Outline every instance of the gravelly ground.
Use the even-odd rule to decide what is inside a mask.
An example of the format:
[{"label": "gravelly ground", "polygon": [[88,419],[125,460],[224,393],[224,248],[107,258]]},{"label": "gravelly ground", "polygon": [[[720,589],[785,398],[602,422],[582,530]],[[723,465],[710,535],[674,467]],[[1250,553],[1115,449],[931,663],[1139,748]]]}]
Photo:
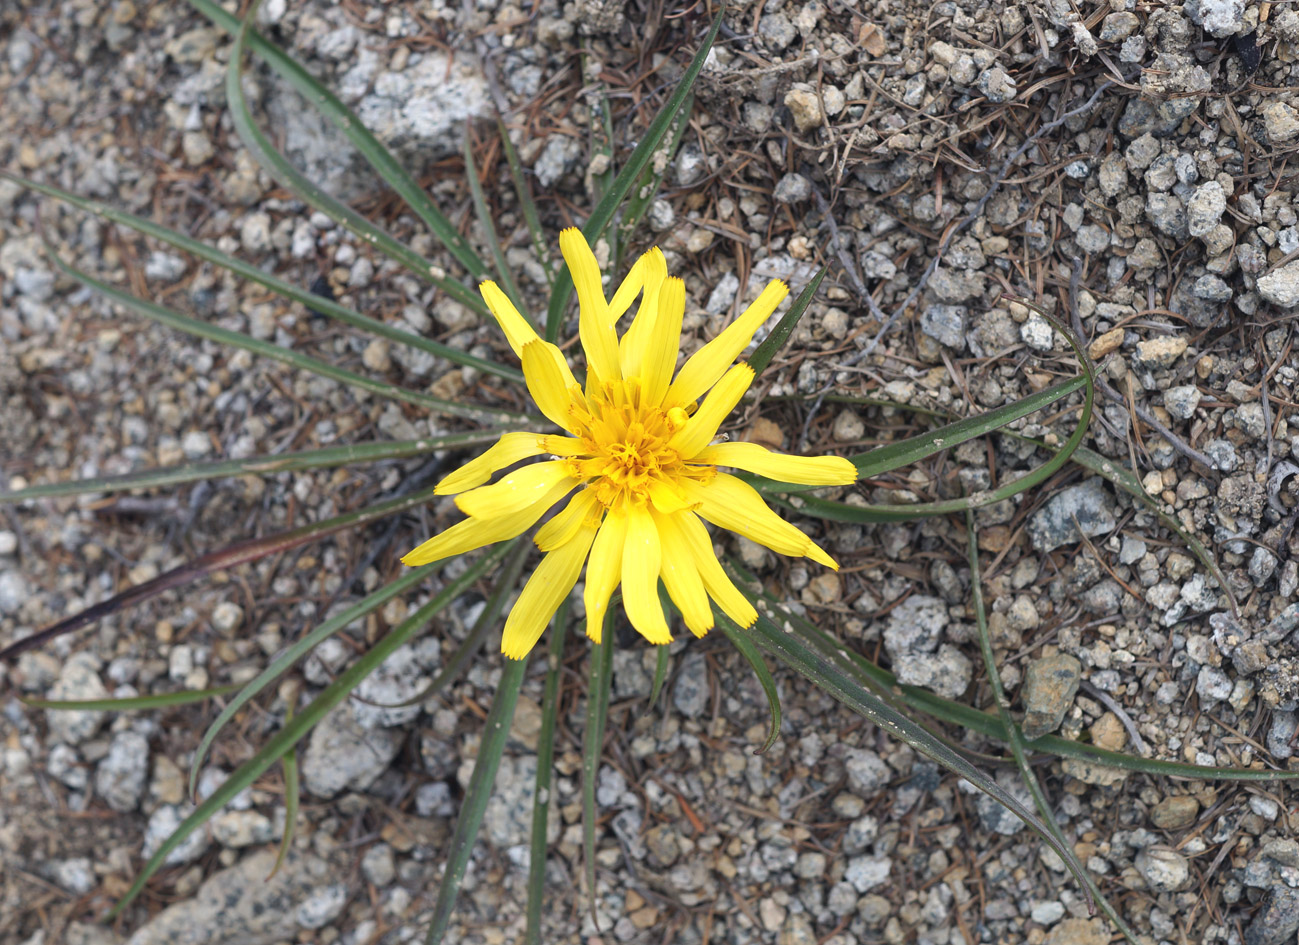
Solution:
[{"label": "gravelly ground", "polygon": [[[1009,293],[1079,322],[1108,386],[1086,444],[1135,470],[1149,493],[1214,550],[1238,605],[1149,510],[1074,467],[1034,494],[981,512],[980,540],[1002,678],[1022,710],[1071,737],[1201,764],[1286,766],[1296,729],[1296,596],[1293,306],[1299,303],[1299,244],[1291,159],[1299,128],[1292,92],[1299,14],[1284,5],[1205,0],[1187,6],[866,2],[860,5],[768,2],[733,6],[648,233],[688,282],[687,349],[708,338],[773,275],[801,283],[828,260],[827,285],[735,432],[790,449],[852,452],[920,430],[911,412],[835,399],[863,395],[966,416],[1037,391],[1073,371],[1063,341]],[[0,922],[6,943],[401,942],[417,939],[500,665],[493,655],[425,705],[387,714],[358,703],[331,716],[302,752],[306,795],[294,856],[266,882],[284,819],[282,777],[273,770],[179,855],[115,927],[92,925],[186,808],[183,777],[207,708],[132,717],[32,712],[17,695],[83,698],[240,682],[311,624],[400,572],[396,556],[455,516],[441,503],[403,520],[219,574],[1,667]],[[654,657],[629,636],[617,656],[605,768],[595,920],[577,893],[585,645],[568,648],[546,941],[850,943],[1107,942],[1058,862],[1019,823],[790,674],[778,674],[786,711],[783,739],[756,758],[767,716],[761,691],[720,637],[677,645],[665,704],[646,710]],[[454,430],[461,426],[148,324],[56,274],[41,248],[41,232],[80,267],[181,310],[415,389],[520,408],[518,394],[483,377],[336,326],[215,270],[0,181],[0,472],[9,484]],[[0,7],[0,164],[166,223],[388,321],[485,356],[509,358],[494,328],[384,261],[262,176],[232,130],[222,85],[228,42],[178,2],[20,2]],[[604,83],[622,157],[680,73],[707,26],[708,11],[587,0],[563,6],[266,2],[262,27],[326,80],[409,165],[481,250],[458,158],[467,119],[511,265],[539,310],[542,280],[488,118],[505,110],[550,231],[580,220],[592,203],[591,124]],[[1177,782],[1045,761],[1040,770],[1064,830],[1129,922],[1150,941],[1292,943],[1299,928],[1299,854],[1285,788]],[[446,468],[452,457],[5,508],[0,523],[0,645],[224,543],[349,511]],[[845,565],[837,576],[728,543],[773,591],[907,679],[985,707],[959,521],[826,527],[806,520]],[[458,911],[454,942],[507,942],[519,936],[541,678],[534,666]],[[456,269],[307,107],[259,66],[245,83],[264,125],[303,169],[455,273]],[[838,494],[903,504],[998,486],[1044,459],[1029,446],[1000,436],[963,445],[941,459]],[[316,689],[437,586],[385,609],[316,653],[293,684],[239,719],[202,775],[209,792],[283,721],[286,700]],[[368,684],[366,698],[391,703],[419,692],[477,613],[482,586]],[[1076,409],[1020,423],[1021,433],[1065,435]]]}]

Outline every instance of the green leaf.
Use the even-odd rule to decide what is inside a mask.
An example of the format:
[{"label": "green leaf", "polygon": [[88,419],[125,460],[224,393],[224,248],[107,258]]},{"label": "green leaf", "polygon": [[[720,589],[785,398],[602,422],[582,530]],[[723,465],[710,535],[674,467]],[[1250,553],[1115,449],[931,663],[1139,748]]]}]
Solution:
[{"label": "green leaf", "polygon": [[438,287],[458,301],[485,316],[490,316],[490,311],[478,295],[456,281],[441,275],[441,270],[357,212],[328,194],[293,167],[274,147],[256,125],[243,93],[241,80],[242,62],[250,28],[261,2],[254,0],[234,36],[234,43],[227,66],[225,88],[232,121],[241,140],[261,166],[302,201],[330,218],[422,279]]},{"label": "green leaf", "polygon": [[769,734],[763,745],[754,751],[754,755],[760,755],[769,750],[779,736],[782,716],[778,691],[775,682],[760,653],[745,631],[727,619],[719,624],[722,631],[749,664],[756,675],[769,703],[770,717]]},{"label": "green leaf", "polygon": [[[829,657],[816,648],[807,646],[762,614],[763,609],[771,612],[764,599],[752,597],[760,615],[751,632],[759,646],[804,676],[815,685],[871,721],[885,733],[905,743],[988,794],[1014,813],[1049,845],[1087,889],[1084,868],[1068,845],[1060,843],[1036,816],[967,759],[930,731],[899,712],[869,689],[861,685],[842,658]],[[730,622],[728,617],[721,615],[718,622]]]},{"label": "green leaf", "polygon": [[670,652],[668,646],[657,646],[656,651],[656,665],[651,692],[647,704],[647,709],[652,709],[656,705],[668,672],[670,661]]},{"label": "green leaf", "polygon": [[770,363],[785,345],[797,324],[808,308],[816,292],[828,271],[827,267],[822,267],[807,286],[803,289],[789,310],[785,313],[748,360],[750,366],[758,377],[764,372]]},{"label": "green leaf", "polygon": [[238,693],[207,728],[194,755],[190,768],[189,790],[192,796],[196,790],[198,774],[213,743],[223,728],[242,708],[324,640],[384,605],[390,600],[416,587],[428,578],[432,573],[448,563],[449,559],[409,570],[400,577],[368,595],[358,602],[325,621],[281,652],[257,676],[242,687]]},{"label": "green leaf", "polygon": [[[283,769],[285,788],[285,817],[283,834],[275,863],[267,879],[272,878],[279,870],[292,846],[300,805],[300,787],[299,770],[296,755],[296,747],[290,747],[281,760]],[[286,722],[292,720],[296,694],[289,699],[286,708]]]},{"label": "green leaf", "polygon": [[0,176],[34,191],[70,204],[84,211],[136,230],[238,275],[286,298],[300,303],[314,311],[402,345],[425,351],[438,357],[517,383],[523,383],[522,373],[516,369],[481,358],[361,314],[330,299],[314,294],[244,261],[224,253],[203,242],[146,219],[50,185],[36,182],[0,169]]},{"label": "green leaf", "polygon": [[[988,629],[979,562],[977,535],[973,512],[966,511],[966,520],[968,559],[971,570],[971,588],[981,652],[987,677],[999,718],[1009,738],[1009,744],[1023,783],[1032,797],[1040,818],[1051,834],[1062,845],[1070,844],[1054,819],[1052,807],[1034,771],[1028,761],[1022,733],[1010,714],[1010,704],[1003,688]],[[1084,872],[1083,877],[1092,896],[1102,911],[1119,929],[1131,945],[1140,945],[1134,934],[1107,899],[1089,873]]]},{"label": "green leaf", "polygon": [[[811,622],[764,593],[760,598],[786,632],[805,646],[817,649],[827,658],[838,661],[861,684],[886,701],[891,699],[913,710],[925,713],[949,724],[976,732],[1005,743],[1009,736],[997,717],[960,703],[945,699],[925,689],[899,684],[895,676],[837,640]],[[1090,744],[1048,735],[1026,743],[1033,751],[1057,756],[1099,762],[1113,767],[1149,774],[1203,780],[1272,782],[1299,778],[1299,771],[1260,770],[1198,765],[1149,759],[1121,752],[1110,751]],[[727,560],[727,567],[743,582],[752,586],[758,580],[733,560]]]},{"label": "green leaf", "polygon": [[442,880],[426,940],[429,945],[437,945],[442,942],[453,910],[456,896],[490,797],[528,663],[527,655],[520,660],[505,659],[498,688],[486,721],[470,781],[453,833]]},{"label": "green leaf", "polygon": [[[725,4],[719,4],[718,13],[701,46],[670,99],[656,116],[614,181],[610,189],[593,211],[582,231],[588,242],[593,246],[603,235],[630,189],[644,171],[688,98],[720,28],[726,9]],[[566,268],[562,268],[553,287],[547,317],[546,340],[554,342],[558,338],[564,309],[573,291],[571,276]]]},{"label": "green leaf", "polygon": [[614,608],[612,600],[605,615],[600,642],[592,645],[590,651],[586,720],[583,743],[582,782],[584,872],[586,878],[587,892],[593,910],[596,897],[595,833],[597,815],[596,806],[596,783],[600,766],[612,677],[612,652],[615,644],[612,638],[611,618]]},{"label": "green leaf", "polygon": [[200,690],[184,690],[175,692],[150,694],[131,697],[84,700],[51,700],[19,697],[24,704],[32,708],[59,711],[137,711],[186,705],[225,695],[235,690],[238,686],[221,686]]},{"label": "green leaf", "polygon": [[558,609],[552,625],[547,656],[547,672],[542,707],[542,722],[538,737],[536,778],[530,840],[529,871],[527,885],[526,926],[524,945],[541,945],[541,915],[545,892],[545,878],[547,851],[547,837],[553,777],[553,764],[555,733],[558,717],[563,669],[562,658],[568,629],[570,605],[566,597]]},{"label": "green leaf", "polygon": [[[314,107],[342,132],[362,156],[394,191],[398,193],[472,277],[480,278],[486,273],[486,266],[449,220],[432,202],[426,193],[385,147],[365,127],[354,113],[292,57],[250,28],[247,39],[248,46],[282,76]],[[240,30],[240,21],[211,0],[186,0],[191,6],[227,33],[233,35]]]},{"label": "green leaf", "polygon": [[415,440],[352,444],[291,453],[264,455],[234,460],[221,460],[141,470],[119,475],[40,484],[9,492],[0,492],[0,504],[22,502],[39,498],[71,496],[89,493],[112,493],[135,489],[149,489],[204,480],[251,475],[261,476],[419,456],[438,450],[488,444],[497,438],[502,431],[490,430],[442,435]]},{"label": "green leaf", "polygon": [[249,351],[358,389],[390,399],[411,403],[442,414],[461,417],[490,425],[532,423],[525,415],[507,411],[467,406],[419,392],[411,391],[337,367],[284,347],[190,317],[147,300],[142,299],[99,280],[73,267],[61,258],[52,245],[47,244],[48,251],[59,268],[75,279],[107,296],[115,302],[158,322],[191,335]]},{"label": "green leaf", "polygon": [[661,152],[665,158],[659,171],[654,170],[658,162],[649,164],[627,198],[618,227],[617,245],[619,258],[625,258],[627,248],[635,231],[658,196],[667,170],[679,150],[680,143],[688,126],[694,103],[693,90],[686,98],[672,127],[668,144]]},{"label": "green leaf", "polygon": [[187,817],[150,858],[132,885],[110,912],[109,917],[114,919],[136,897],[174,849],[241,791],[250,785],[304,737],[363,680],[399,648],[425,629],[436,615],[487,572],[509,548],[509,543],[491,549],[427,603],[383,637],[270,739]]},{"label": "green leaf", "polygon": [[505,257],[503,245],[498,237],[493,218],[485,197],[474,158],[470,130],[466,125],[464,140],[464,158],[466,166],[466,175],[476,216],[488,239],[503,290],[530,325],[532,320],[526,315],[522,305],[523,297],[515,281]]}]

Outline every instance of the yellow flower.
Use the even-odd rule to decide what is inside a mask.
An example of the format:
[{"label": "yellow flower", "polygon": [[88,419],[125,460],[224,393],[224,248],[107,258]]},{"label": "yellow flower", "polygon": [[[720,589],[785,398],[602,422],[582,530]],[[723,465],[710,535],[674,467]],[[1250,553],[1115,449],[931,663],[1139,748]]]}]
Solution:
[{"label": "yellow flower", "polygon": [[[740,317],[687,360],[674,379],[685,301],[684,282],[668,277],[664,256],[656,247],[641,256],[610,301],[605,298],[597,260],[578,229],[563,230],[559,241],[579,298],[579,337],[588,362],[585,388],[578,383],[558,346],[540,339],[499,288],[488,280],[479,289],[522,365],[529,391],[542,413],[570,435],[508,433],[484,453],[440,481],[437,493],[457,495],[456,506],[469,517],[420,545],[401,560],[414,567],[518,536],[575,489],[577,494],[536,532],[535,543],[545,554],[507,618],[501,650],[516,660],[528,654],[586,566],[585,602],[588,634],[597,642],[612,594],[620,585],[629,622],[654,645],[672,640],[657,591],[660,578],[692,633],[700,637],[715,624],[709,598],[740,626],[751,626],[758,614],[722,569],[703,521],[737,532],[779,553],[806,557],[837,570],[836,562],[800,530],[781,519],[749,484],[716,468],[734,467],[785,482],[838,486],[856,481],[855,465],[840,457],[801,458],[775,453],[750,442],[714,442],[720,424],[738,403],[755,375],[746,363],[733,363],[788,292],[783,282],[773,280]],[[619,339],[615,325],[639,294],[642,300],[631,324]],[[551,459],[521,467],[487,486],[495,472],[540,454]]]}]

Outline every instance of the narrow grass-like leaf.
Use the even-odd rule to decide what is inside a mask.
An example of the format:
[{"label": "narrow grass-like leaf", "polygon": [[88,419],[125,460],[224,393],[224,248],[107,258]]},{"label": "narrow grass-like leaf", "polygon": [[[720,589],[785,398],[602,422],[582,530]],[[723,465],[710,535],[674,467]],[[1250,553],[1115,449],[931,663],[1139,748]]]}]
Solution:
[{"label": "narrow grass-like leaf", "polygon": [[432,573],[448,562],[440,561],[409,570],[396,580],[387,584],[325,621],[281,652],[257,676],[242,687],[238,693],[207,728],[196,750],[190,767],[189,790],[191,795],[195,794],[198,774],[211,746],[222,729],[244,706],[324,640],[384,605],[390,600],[416,587]]},{"label": "narrow grass-like leaf", "polygon": [[522,303],[523,298],[505,257],[503,246],[497,234],[494,221],[484,193],[473,153],[472,139],[467,126],[464,137],[464,158],[466,166],[466,175],[476,216],[487,237],[493,257],[502,288],[526,320],[530,320]]},{"label": "narrow grass-like leaf", "polygon": [[596,808],[596,785],[603,749],[603,743],[612,676],[612,652],[615,644],[611,637],[611,616],[615,609],[612,602],[604,618],[600,642],[592,645],[590,651],[586,719],[583,743],[582,769],[583,775],[582,794],[584,870],[589,900],[594,913],[596,897],[595,834],[597,813]]},{"label": "narrow grass-like leaf", "polygon": [[497,690],[487,717],[470,781],[463,800],[450,843],[443,876],[426,939],[428,945],[438,945],[443,941],[457,895],[492,790],[529,660],[526,654],[522,660],[505,660]]},{"label": "narrow grass-like leaf", "polygon": [[299,352],[191,317],[126,292],[73,267],[62,258],[52,245],[47,244],[48,252],[61,270],[77,280],[107,296],[115,302],[169,327],[191,335],[249,351],[358,389],[386,398],[414,404],[438,413],[465,418],[489,425],[529,423],[529,418],[515,412],[468,406],[406,389],[334,366]]},{"label": "narrow grass-like leaf", "polygon": [[782,717],[779,695],[776,684],[757,647],[749,638],[746,631],[728,620],[718,623],[719,627],[752,668],[768,700],[770,713],[769,733],[763,745],[753,751],[756,756],[767,752],[779,737]]},{"label": "narrow grass-like leaf", "polygon": [[[1041,837],[1060,857],[1082,885],[1090,906],[1091,894],[1086,884],[1084,868],[1068,845],[1060,843],[1034,814],[942,739],[898,711],[858,682],[843,659],[830,659],[818,649],[804,645],[762,612],[772,613],[765,600],[746,591],[759,609],[760,616],[750,632],[758,645],[812,682],[816,686],[867,718],[883,731],[968,781],[1010,810]],[[724,614],[719,616],[719,621],[730,622]]]},{"label": "narrow grass-like leaf", "polygon": [[305,708],[272,737],[187,817],[149,859],[132,885],[110,912],[110,918],[116,917],[135,898],[173,850],[241,791],[250,785],[313,729],[327,713],[340,703],[371,673],[398,649],[425,629],[435,616],[494,566],[510,546],[508,542],[490,549],[461,575],[364,653]]},{"label": "narrow grass-like leaf", "polygon": [[[296,823],[300,806],[300,787],[299,770],[296,755],[296,746],[289,748],[281,759],[285,788],[285,817],[283,833],[276,860],[267,880],[273,877],[280,869],[291,847],[296,831]],[[288,702],[285,717],[287,723],[293,716],[295,694]]]},{"label": "narrow grass-like leaf", "polygon": [[32,708],[59,711],[137,711],[186,705],[226,695],[239,687],[231,685],[198,690],[184,690],[168,693],[158,693],[128,697],[87,700],[46,700],[19,696],[21,702]]},{"label": "narrow grass-like leaf", "polygon": [[423,455],[438,450],[486,444],[496,439],[502,431],[488,430],[443,435],[413,440],[352,444],[276,455],[264,455],[234,460],[221,460],[141,470],[119,475],[40,484],[9,492],[0,492],[0,504],[15,503],[41,498],[73,496],[91,493],[113,493],[136,489],[150,489],[204,480],[246,476],[269,476],[281,473],[343,466]]},{"label": "narrow grass-like leaf", "polygon": [[628,195],[618,226],[617,242],[623,257],[635,231],[658,196],[666,171],[675,157],[685,132],[689,126],[689,118],[693,110],[694,96],[692,91],[686,98],[672,127],[668,144],[663,150],[664,159],[661,170],[655,170],[656,162],[647,166],[640,179]]},{"label": "narrow grass-like leaf", "polygon": [[429,685],[413,697],[397,703],[389,704],[365,701],[369,704],[387,708],[399,708],[421,703],[435,695],[449,683],[456,679],[478,653],[490,632],[500,626],[498,619],[506,601],[513,592],[521,569],[532,548],[530,542],[518,542],[506,558],[493,583],[493,589],[469,633],[455,650]]},{"label": "narrow grass-like leaf", "polygon": [[[773,496],[773,502],[809,515],[835,521],[857,523],[904,521],[922,517],[964,512],[969,509],[983,508],[1019,494],[1045,481],[1068,462],[1086,434],[1093,410],[1095,386],[1094,371],[1086,352],[1072,334],[1051,316],[1041,313],[1066,339],[1073,348],[1083,370],[1084,400],[1076,426],[1065,442],[1050,459],[1020,477],[989,491],[974,494],[961,499],[893,506],[859,506],[808,496],[792,495],[787,497]],[[932,441],[932,434],[926,437]]]},{"label": "narrow grass-like leaf", "polygon": [[358,528],[385,517],[405,511],[434,498],[434,486],[407,496],[399,496],[360,510],[264,537],[243,541],[203,555],[147,581],[143,582],[18,641],[0,651],[0,661],[11,658],[165,591],[186,585],[215,571],[227,569],[318,540],[348,528]]},{"label": "narrow grass-like leaf", "polygon": [[[472,277],[480,278],[486,273],[486,266],[445,215],[437,208],[424,190],[335,94],[317,80],[294,59],[255,30],[249,28],[247,45],[283,77],[314,107],[344,134],[361,155],[429,228]],[[240,21],[211,0],[186,0],[191,6],[227,33],[233,35],[240,29]]]},{"label": "narrow grass-like leaf", "polygon": [[547,655],[547,672],[542,706],[541,725],[538,736],[536,776],[530,838],[529,872],[527,884],[526,925],[524,945],[542,945],[541,931],[542,907],[545,895],[545,878],[548,843],[547,838],[551,797],[555,737],[562,686],[562,657],[568,629],[570,607],[569,598],[564,598],[552,623]]},{"label": "narrow grass-like leaf", "polygon": [[1109,459],[1085,447],[1079,447],[1072,456],[1073,461],[1107,480],[1130,495],[1155,514],[1164,526],[1175,533],[1217,580],[1219,587],[1227,597],[1234,613],[1239,617],[1239,605],[1226,578],[1214,557],[1201,541],[1174,516],[1168,513],[1155,498],[1146,493],[1140,481],[1134,473],[1118,462]]},{"label": "narrow grass-like leaf", "polygon": [[[843,644],[802,616],[788,609],[769,595],[762,594],[764,605],[784,630],[806,647],[814,648],[852,673],[857,682],[885,700],[894,699],[908,708],[1005,743],[1009,737],[999,718],[958,702],[945,699],[925,689],[900,684],[894,675]],[[1299,771],[1262,770],[1199,765],[1150,759],[1052,735],[1048,735],[1025,743],[1030,750],[1059,757],[1093,761],[1126,770],[1154,775],[1200,780],[1216,780],[1250,782],[1271,782],[1299,778]],[[740,581],[752,586],[758,580],[733,560],[728,560],[727,565]]]},{"label": "narrow grass-like leaf", "polygon": [[656,705],[667,675],[670,664],[670,654],[668,646],[656,646],[656,664],[651,691],[647,704],[647,709],[651,709]]},{"label": "narrow grass-like leaf", "polygon": [[[720,4],[717,16],[677,87],[663,108],[655,117],[610,188],[593,211],[582,231],[588,243],[594,246],[603,235],[628,192],[644,171],[688,98],[720,28],[726,9],[725,4]],[[553,287],[547,316],[546,339],[553,342],[558,337],[564,310],[573,292],[573,283],[566,268],[561,268]]]},{"label": "narrow grass-like leaf", "polygon": [[804,288],[791,306],[747,361],[758,377],[762,374],[770,363],[787,342],[791,334],[809,306],[816,292],[828,271],[827,267],[822,267],[808,284]]},{"label": "narrow grass-like leaf", "polygon": [[548,284],[553,285],[555,276],[545,232],[542,227],[536,203],[526,179],[523,166],[503,119],[498,112],[496,119],[504,155],[508,166],[516,193],[533,246],[546,277]]},{"label": "narrow grass-like leaf", "polygon": [[260,0],[254,0],[234,36],[234,43],[227,66],[225,86],[231,119],[242,142],[261,166],[302,201],[348,230],[424,280],[438,287],[461,303],[490,318],[490,311],[478,295],[455,280],[442,275],[441,270],[363,216],[325,192],[285,159],[258,128],[244,96],[241,82],[242,62],[250,26],[260,5]]},{"label": "narrow grass-like leaf", "polygon": [[36,182],[0,169],[0,176],[41,194],[63,201],[91,214],[131,228],[232,272],[286,298],[300,303],[314,311],[389,340],[516,383],[523,383],[522,373],[516,369],[481,358],[359,313],[330,299],[310,292],[264,271],[256,266],[225,253],[201,241],[146,219],[48,184]]},{"label": "narrow grass-like leaf", "polygon": [[[1030,793],[1042,822],[1059,843],[1066,846],[1070,843],[1057,824],[1049,801],[1034,770],[1029,763],[1022,734],[1010,713],[1010,703],[1003,688],[992,645],[988,628],[979,561],[977,537],[973,512],[966,511],[966,520],[968,559],[971,570],[971,589],[982,658],[999,719],[1008,735],[1008,742],[1023,784]],[[1101,910],[1121,932],[1131,945],[1140,945],[1133,933],[1104,895],[1090,873],[1083,872],[1084,881]]]}]

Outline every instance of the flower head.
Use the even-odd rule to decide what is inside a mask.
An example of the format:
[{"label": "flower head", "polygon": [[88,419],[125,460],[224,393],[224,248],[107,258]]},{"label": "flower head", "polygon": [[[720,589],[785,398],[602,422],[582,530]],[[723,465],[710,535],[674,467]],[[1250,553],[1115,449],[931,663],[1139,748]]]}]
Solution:
[{"label": "flower head", "polygon": [[[691,632],[702,637],[715,623],[710,599],[740,626],[751,626],[758,614],[721,568],[704,521],[732,530],[784,555],[804,556],[837,570],[835,561],[799,529],[779,517],[750,485],[717,467],[738,468],[789,483],[844,485],[856,480],[855,465],[839,457],[793,458],[747,442],[714,442],[719,427],[749,387],[755,372],[745,363],[733,363],[789,291],[781,281],[773,281],[733,323],[689,358],[675,374],[685,302],[684,282],[668,276],[663,255],[656,247],[640,257],[610,301],[604,294],[597,260],[580,232],[572,228],[561,232],[560,245],[579,297],[579,333],[587,364],[585,386],[578,383],[558,346],[540,339],[496,284],[485,281],[479,289],[523,367],[528,389],[541,412],[565,434],[506,433],[491,448],[438,483],[438,494],[457,494],[456,505],[468,517],[422,544],[401,560],[409,566],[421,565],[520,535],[572,492],[567,504],[536,531],[535,544],[546,553],[506,619],[502,648],[508,658],[526,656],[586,567],[585,600],[588,633],[597,643],[612,594],[620,585],[628,621],[652,644],[672,639],[657,590],[660,578]],[[518,468],[489,485],[492,475],[527,458],[544,455],[550,459]],[[615,326],[639,295],[641,304],[620,339]]]}]

